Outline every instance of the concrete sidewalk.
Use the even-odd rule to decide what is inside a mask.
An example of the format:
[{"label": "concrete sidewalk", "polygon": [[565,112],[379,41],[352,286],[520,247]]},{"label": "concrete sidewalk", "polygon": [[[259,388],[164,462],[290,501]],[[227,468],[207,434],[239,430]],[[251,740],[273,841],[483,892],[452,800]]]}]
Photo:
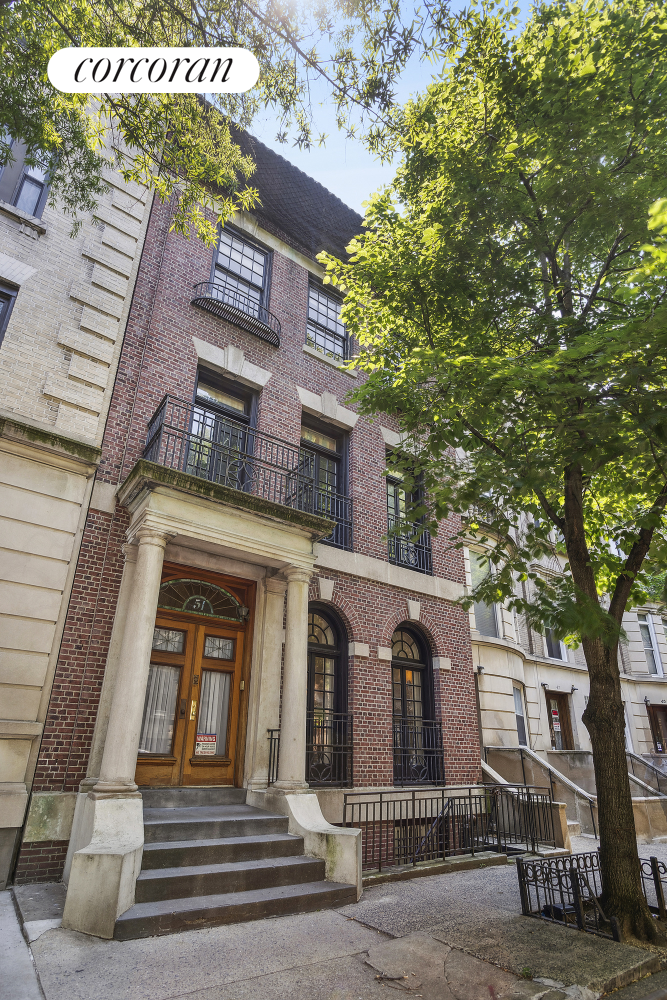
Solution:
[{"label": "concrete sidewalk", "polygon": [[[45,1000],[284,1000],[376,1000],[393,996],[388,990],[427,1000],[492,1000],[503,997],[530,1000],[593,1000],[598,993],[621,986],[660,968],[660,956],[521,916],[515,865],[509,865],[382,885],[366,890],[361,901],[337,911],[323,911],[125,942],[105,941],[54,927],[63,887],[27,886],[17,888]],[[647,996],[653,989],[650,978],[636,984],[631,1000]],[[25,994],[25,1000],[36,1000],[38,994]]]}]

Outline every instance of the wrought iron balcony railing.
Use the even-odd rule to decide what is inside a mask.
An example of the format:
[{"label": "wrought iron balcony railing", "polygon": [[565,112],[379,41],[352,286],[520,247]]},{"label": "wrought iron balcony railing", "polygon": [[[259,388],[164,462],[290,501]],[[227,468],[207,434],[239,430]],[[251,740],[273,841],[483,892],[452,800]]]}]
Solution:
[{"label": "wrought iron balcony railing", "polygon": [[333,713],[315,711],[307,714],[306,727],[306,780],[312,786],[331,786],[352,787],[353,720],[351,713]]},{"label": "wrought iron balcony railing", "polygon": [[430,721],[408,717],[393,717],[393,728],[394,784],[400,786],[426,783],[440,785],[445,783],[444,760],[441,723],[436,721]]},{"label": "wrought iron balcony railing", "polygon": [[422,526],[388,513],[388,543],[389,561],[394,564],[412,569],[427,574],[432,574],[431,536],[428,531],[422,530]]},{"label": "wrought iron balcony railing", "polygon": [[352,500],[322,486],[309,475],[298,448],[277,438],[222,415],[216,411],[166,395],[149,423],[144,458],[150,461],[265,500],[335,521],[333,533],[322,541],[340,548],[352,549]]},{"label": "wrought iron balcony railing", "polygon": [[194,286],[194,296],[191,303],[212,313],[252,333],[276,347],[280,347],[280,337],[281,329],[279,319],[255,300],[234,288],[215,282],[202,282]]}]

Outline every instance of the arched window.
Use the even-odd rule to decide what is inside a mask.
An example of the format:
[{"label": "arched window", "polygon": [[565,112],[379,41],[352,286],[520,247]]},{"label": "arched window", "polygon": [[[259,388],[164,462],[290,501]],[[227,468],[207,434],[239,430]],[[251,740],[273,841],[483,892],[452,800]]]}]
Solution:
[{"label": "arched window", "polygon": [[352,736],[351,719],[347,711],[347,659],[345,653],[345,632],[342,625],[328,609],[311,606],[308,622],[308,702],[307,725],[307,779],[311,785],[351,785],[351,764]]},{"label": "arched window", "polygon": [[406,625],[400,625],[392,635],[392,694],[393,716],[394,780],[397,785],[424,783],[444,784],[444,774],[441,727],[439,723],[433,720],[433,697],[430,659],[425,642],[416,630]]},{"label": "arched window", "polygon": [[245,621],[248,616],[248,608],[244,607],[233,595],[220,587],[211,583],[190,579],[176,579],[163,582],[160,588],[158,599],[158,608],[187,612],[234,621]]}]

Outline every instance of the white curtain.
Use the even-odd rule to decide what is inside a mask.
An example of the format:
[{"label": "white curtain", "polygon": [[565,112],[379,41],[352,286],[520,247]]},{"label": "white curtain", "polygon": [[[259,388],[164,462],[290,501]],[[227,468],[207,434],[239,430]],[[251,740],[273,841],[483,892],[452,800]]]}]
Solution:
[{"label": "white curtain", "polygon": [[216,746],[216,755],[223,756],[225,751],[228,713],[230,682],[230,674],[218,671],[204,670],[202,676],[199,717],[197,734],[217,735]]},{"label": "white curtain", "polygon": [[180,671],[179,667],[150,664],[140,741],[139,753],[152,754],[169,754],[172,748],[173,730]]}]

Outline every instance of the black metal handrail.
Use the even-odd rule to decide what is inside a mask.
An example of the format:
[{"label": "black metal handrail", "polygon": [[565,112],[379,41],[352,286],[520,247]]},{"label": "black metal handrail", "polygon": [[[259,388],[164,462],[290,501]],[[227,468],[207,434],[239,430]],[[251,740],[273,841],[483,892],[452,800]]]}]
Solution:
[{"label": "black metal handrail", "polygon": [[306,781],[312,786],[336,786],[343,787],[352,785],[353,731],[353,718],[351,713],[334,713],[319,711],[314,711],[307,714],[306,723]]},{"label": "black metal handrail", "polygon": [[[655,780],[657,787],[657,792],[661,795],[667,794],[665,787],[667,784],[667,776],[651,763],[638,755],[630,751],[626,751],[626,759],[629,763],[633,776],[649,785],[651,781],[647,781],[635,772],[635,761],[644,768],[649,776]],[[663,787],[661,788],[660,780],[662,777]]]},{"label": "black metal handrail", "polygon": [[425,783],[434,785],[445,784],[444,759],[441,722],[408,717],[394,717],[393,724],[394,783],[401,786]]},{"label": "black metal handrail", "polygon": [[362,870],[380,872],[384,868],[411,866],[483,851],[517,854],[537,850],[540,846],[555,847],[551,796],[547,788],[518,786],[478,785],[459,790],[444,788],[439,791],[371,792],[345,793],[342,825],[362,830]]},{"label": "black metal handrail", "polygon": [[417,522],[413,522],[390,513],[388,513],[388,547],[389,561],[393,564],[406,567],[429,575],[433,573],[432,566],[431,539],[430,533]]},{"label": "black metal handrail", "polygon": [[155,463],[288,507],[329,519],[335,523],[333,533],[320,541],[341,548],[352,549],[352,500],[321,485],[314,480],[302,458],[299,448],[211,409],[184,401],[167,394],[149,423],[144,458]]},{"label": "black metal handrail", "polygon": [[251,332],[276,347],[280,346],[281,325],[276,316],[254,299],[235,288],[219,283],[208,281],[194,285],[194,294],[191,303],[235,324]]},{"label": "black metal handrail", "polygon": [[269,755],[268,778],[268,785],[274,784],[278,776],[280,729],[267,729],[269,744]]}]

